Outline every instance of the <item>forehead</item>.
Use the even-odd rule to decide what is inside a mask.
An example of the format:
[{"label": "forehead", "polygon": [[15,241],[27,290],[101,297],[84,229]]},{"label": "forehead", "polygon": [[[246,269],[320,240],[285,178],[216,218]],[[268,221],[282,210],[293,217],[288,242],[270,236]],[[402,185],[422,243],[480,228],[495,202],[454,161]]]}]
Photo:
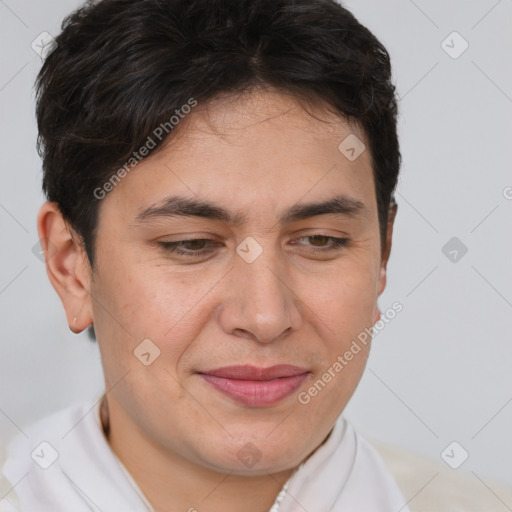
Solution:
[{"label": "forehead", "polygon": [[195,144],[198,149],[202,141],[207,145],[220,143],[239,144],[244,141],[256,143],[260,140],[264,140],[269,133],[273,139],[278,135],[278,140],[285,141],[292,137],[301,136],[304,141],[331,140],[337,147],[343,134],[353,133],[361,140],[365,139],[364,131],[356,120],[350,121],[342,115],[337,115],[317,101],[311,100],[307,103],[289,93],[270,88],[256,88],[236,95],[220,94],[205,104],[198,106],[180,122],[175,133],[170,136],[166,145],[185,150],[186,144]]},{"label": "forehead", "polygon": [[205,106],[200,105],[181,120],[177,130],[160,150],[147,157],[130,172],[107,198],[106,204],[116,199],[117,207],[132,219],[142,211],[176,193],[190,197],[208,198],[239,210],[250,206],[255,209],[268,210],[270,205],[276,212],[284,204],[298,202],[303,198],[309,202],[342,193],[355,201],[366,202],[373,197],[373,176],[369,151],[364,151],[352,161],[340,149],[340,144],[349,137],[355,137],[366,146],[364,133],[359,126],[318,108],[308,107],[309,114],[294,97],[274,91],[254,91],[238,97],[220,97]]}]

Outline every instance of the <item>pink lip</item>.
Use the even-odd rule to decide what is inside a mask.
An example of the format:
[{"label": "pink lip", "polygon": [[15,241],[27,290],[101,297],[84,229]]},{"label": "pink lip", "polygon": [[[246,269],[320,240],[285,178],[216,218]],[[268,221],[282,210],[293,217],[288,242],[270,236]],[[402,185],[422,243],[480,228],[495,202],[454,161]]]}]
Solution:
[{"label": "pink lip", "polygon": [[230,366],[198,373],[202,378],[220,392],[249,407],[262,407],[276,404],[296,390],[309,375],[308,370],[290,365],[278,365],[268,368],[262,368],[246,365],[244,366]]}]

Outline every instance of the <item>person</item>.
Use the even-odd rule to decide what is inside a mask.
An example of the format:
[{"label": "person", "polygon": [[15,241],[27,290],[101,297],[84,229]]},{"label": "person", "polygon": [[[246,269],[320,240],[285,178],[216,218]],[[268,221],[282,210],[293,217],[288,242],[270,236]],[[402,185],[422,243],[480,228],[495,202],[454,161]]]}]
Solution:
[{"label": "person", "polygon": [[407,511],[418,480],[403,480],[413,464],[391,463],[384,449],[363,438],[342,415],[361,378],[370,351],[372,327],[382,318],[376,301],[384,289],[397,206],[393,196],[401,163],[396,125],[398,112],[387,49],[348,11],[333,0],[104,0],[85,4],[64,20],[61,32],[51,44],[37,80],[38,147],[43,161],[43,189],[47,198],[38,215],[38,232],[45,252],[48,277],[62,301],[70,329],[77,334],[87,328],[99,344],[106,388],[95,403],[78,403],[35,422],[9,444],[4,469],[2,510],[42,511],[275,512]]}]

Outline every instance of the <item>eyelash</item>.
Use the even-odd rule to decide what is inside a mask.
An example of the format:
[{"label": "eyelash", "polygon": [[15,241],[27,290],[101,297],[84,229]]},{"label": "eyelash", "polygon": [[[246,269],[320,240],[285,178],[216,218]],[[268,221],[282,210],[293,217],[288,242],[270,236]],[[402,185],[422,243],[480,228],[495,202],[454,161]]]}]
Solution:
[{"label": "eyelash", "polygon": [[[212,251],[211,247],[207,249],[205,248],[193,251],[189,250],[183,251],[178,244],[184,244],[186,243],[203,241],[208,242],[213,242],[212,240],[206,239],[191,239],[189,240],[184,240],[173,242],[162,241],[157,243],[161,246],[168,252],[187,257],[194,257],[206,255]],[[341,249],[347,246],[349,242],[349,238],[340,238],[324,235],[309,235],[299,238],[298,240],[317,237],[325,238],[331,241],[331,246],[324,248],[317,248],[309,252],[318,253],[324,253]]]}]

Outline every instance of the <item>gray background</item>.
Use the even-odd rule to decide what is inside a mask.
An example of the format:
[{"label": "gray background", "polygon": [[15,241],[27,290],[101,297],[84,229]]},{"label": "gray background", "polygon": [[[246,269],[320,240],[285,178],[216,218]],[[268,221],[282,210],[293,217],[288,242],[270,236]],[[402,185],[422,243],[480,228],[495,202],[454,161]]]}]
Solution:
[{"label": "gray background", "polygon": [[[352,0],[344,4],[381,39],[391,54],[401,107],[400,131],[403,165],[397,197],[399,208],[387,288],[379,303],[383,312],[397,300],[405,309],[376,337],[367,370],[347,410],[347,416],[361,432],[371,437],[401,445],[442,461],[440,455],[447,445],[456,440],[470,455],[459,470],[473,471],[475,486],[486,486],[493,477],[512,483],[512,229],[512,170],[512,75],[510,61],[512,42],[512,0],[449,1],[391,0],[382,1]],[[86,334],[73,335],[68,329],[61,302],[48,281],[43,263],[31,252],[38,239],[35,216],[44,199],[40,191],[41,167],[35,148],[36,133],[32,84],[42,61],[30,44],[43,31],[57,35],[62,18],[80,3],[74,0],[32,1],[0,0],[0,103],[1,107],[0,144],[2,183],[0,190],[1,249],[0,282],[1,333],[0,384],[0,436],[10,438],[25,423],[80,399],[93,400],[102,389],[102,376],[97,346],[88,341]],[[455,30],[469,43],[469,48],[457,58],[450,57],[441,44]],[[469,249],[453,263],[441,250],[455,236]],[[451,35],[446,42],[451,53],[461,50],[461,41]]]}]

